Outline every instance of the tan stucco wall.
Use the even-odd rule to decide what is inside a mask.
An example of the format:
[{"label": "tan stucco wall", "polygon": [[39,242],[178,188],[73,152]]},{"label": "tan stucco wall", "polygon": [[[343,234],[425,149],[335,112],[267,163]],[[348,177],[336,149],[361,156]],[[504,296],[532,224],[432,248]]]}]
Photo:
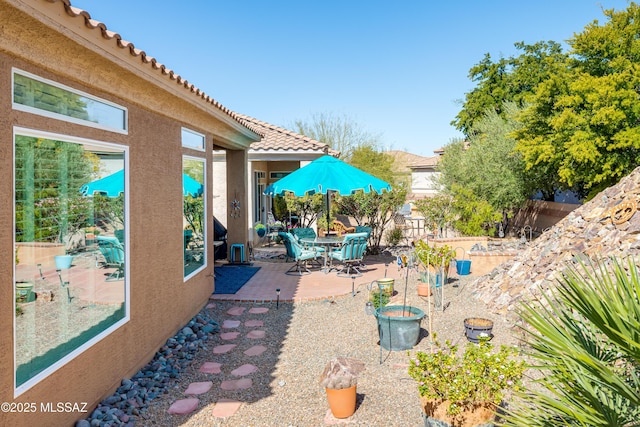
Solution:
[{"label": "tan stucco wall", "polygon": [[[0,322],[4,326],[0,333],[0,400],[6,402],[86,402],[91,409],[102,399],[112,393],[124,378],[129,377],[148,362],[160,346],[204,306],[213,289],[213,250],[208,251],[207,268],[185,283],[183,277],[182,194],[182,155],[204,156],[209,166],[213,141],[229,148],[247,147],[250,135],[236,130],[233,125],[218,120],[203,107],[182,99],[179,94],[160,89],[147,79],[136,76],[134,70],[121,68],[43,25],[29,15],[12,8],[13,2],[0,1],[0,191],[0,238]],[[121,144],[129,147],[130,216],[128,249],[129,257],[130,319],[126,324],[14,399],[13,322],[13,174],[13,126]],[[129,134],[124,135],[15,111],[11,107],[11,66],[114,102],[128,108]],[[12,414],[0,412],[0,425],[65,426],[89,414],[59,413]],[[181,125],[206,135],[207,149],[205,153],[182,148],[180,141]],[[28,0],[25,4],[40,4],[45,9],[56,7],[64,20],[61,3]],[[212,240],[212,206],[209,202],[206,214],[208,221],[208,240]],[[214,182],[210,167],[206,182]],[[206,199],[211,200],[210,186]]]}]

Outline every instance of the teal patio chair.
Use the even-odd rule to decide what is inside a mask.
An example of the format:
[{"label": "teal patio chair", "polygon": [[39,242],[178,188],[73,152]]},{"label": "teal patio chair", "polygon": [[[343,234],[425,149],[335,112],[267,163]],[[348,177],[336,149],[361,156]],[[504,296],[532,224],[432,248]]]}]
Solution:
[{"label": "teal patio chair", "polygon": [[109,281],[124,280],[124,266],[125,258],[124,249],[121,243],[116,237],[104,236],[96,236],[98,247],[105,260],[104,265],[106,267],[114,267],[117,269],[108,276],[106,280]]},{"label": "teal patio chair", "polygon": [[285,232],[279,232],[278,234],[285,246],[287,253],[287,261],[290,257],[297,263],[289,269],[285,274],[290,274],[296,269],[299,275],[310,274],[311,272],[307,267],[307,261],[312,260],[316,261],[319,254],[318,252],[312,249],[306,249],[295,239],[291,233]]},{"label": "teal patio chair", "polygon": [[328,252],[328,255],[331,259],[331,268],[333,268],[333,260],[337,261],[343,264],[337,274],[342,277],[357,276],[362,276],[362,274],[358,268],[361,264],[366,250],[368,241],[367,237],[367,233],[351,233],[346,235],[345,235],[341,246],[336,250]]}]

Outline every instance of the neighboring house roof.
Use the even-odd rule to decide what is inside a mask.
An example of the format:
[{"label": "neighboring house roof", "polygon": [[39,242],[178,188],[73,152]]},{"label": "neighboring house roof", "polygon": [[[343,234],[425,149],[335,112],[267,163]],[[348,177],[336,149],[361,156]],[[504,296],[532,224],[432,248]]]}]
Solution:
[{"label": "neighboring house roof", "polygon": [[250,150],[255,151],[297,152],[307,152],[312,151],[337,157],[339,156],[339,152],[330,148],[328,144],[320,142],[312,138],[297,133],[245,115],[237,114],[242,123],[258,130],[264,137],[258,142],[251,143]]},{"label": "neighboring house roof", "polygon": [[425,157],[414,154],[408,152],[397,150],[392,150],[384,153],[391,156],[394,158],[394,166],[397,172],[401,174],[410,174],[412,169],[414,165],[427,164],[431,163],[437,156],[431,157]]},{"label": "neighboring house roof", "polygon": [[419,169],[433,169],[439,163],[441,156],[434,156],[430,157],[425,157],[419,160],[417,160],[407,166],[412,170]]},{"label": "neighboring house roof", "polygon": [[109,30],[105,24],[99,21],[92,19],[90,14],[85,10],[72,6],[69,0],[46,0],[47,2],[52,3],[60,2],[64,8],[65,13],[72,18],[82,18],[84,21],[84,27],[90,30],[95,30],[100,31],[101,37],[105,42],[109,42],[113,41],[118,48],[128,52],[131,57],[139,58],[142,65],[148,65],[149,70],[158,71],[162,77],[166,78],[168,82],[172,82],[183,87],[185,96],[191,95],[199,98],[212,105],[234,121],[253,132],[261,136],[259,130],[241,121],[239,115],[223,105],[172,70],[168,68],[163,64],[158,62],[155,58],[146,54],[146,52],[135,47],[133,43],[125,40],[117,33]]}]

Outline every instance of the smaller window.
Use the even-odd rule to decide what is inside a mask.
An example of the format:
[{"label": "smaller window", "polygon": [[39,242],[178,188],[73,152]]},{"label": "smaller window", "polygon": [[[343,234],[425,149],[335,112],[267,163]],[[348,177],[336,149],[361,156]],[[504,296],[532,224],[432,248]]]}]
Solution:
[{"label": "smaller window", "polygon": [[270,179],[279,179],[283,178],[291,173],[292,172],[287,171],[285,172],[270,172]]},{"label": "smaller window", "polygon": [[14,70],[13,75],[13,108],[18,110],[66,121],[121,133],[127,133],[127,112],[125,108],[66,86],[22,71]]},{"label": "smaller window", "polygon": [[196,149],[204,151],[205,145],[205,137],[204,135],[188,129],[182,127],[182,146],[184,147]]}]

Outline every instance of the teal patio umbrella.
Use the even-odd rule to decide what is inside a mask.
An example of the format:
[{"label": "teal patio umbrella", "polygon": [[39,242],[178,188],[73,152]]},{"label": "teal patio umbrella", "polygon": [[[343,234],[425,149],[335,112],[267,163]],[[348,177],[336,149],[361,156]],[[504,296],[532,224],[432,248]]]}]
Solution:
[{"label": "teal patio umbrella", "polygon": [[[120,170],[103,178],[84,184],[80,189],[80,193],[84,196],[91,196],[96,193],[110,197],[118,197],[124,190],[124,170]],[[188,175],[183,174],[183,195],[185,196],[190,195],[196,197],[202,194],[203,189],[203,185]]]},{"label": "teal patio umbrella", "polygon": [[[298,197],[320,193],[325,195],[329,192],[334,192],[344,196],[361,191],[368,193],[372,191],[379,193],[392,190],[390,184],[340,160],[329,155],[325,155],[298,169],[270,185],[264,191],[264,195],[284,195],[291,192]],[[327,222],[329,222],[329,213],[327,208]]]}]

